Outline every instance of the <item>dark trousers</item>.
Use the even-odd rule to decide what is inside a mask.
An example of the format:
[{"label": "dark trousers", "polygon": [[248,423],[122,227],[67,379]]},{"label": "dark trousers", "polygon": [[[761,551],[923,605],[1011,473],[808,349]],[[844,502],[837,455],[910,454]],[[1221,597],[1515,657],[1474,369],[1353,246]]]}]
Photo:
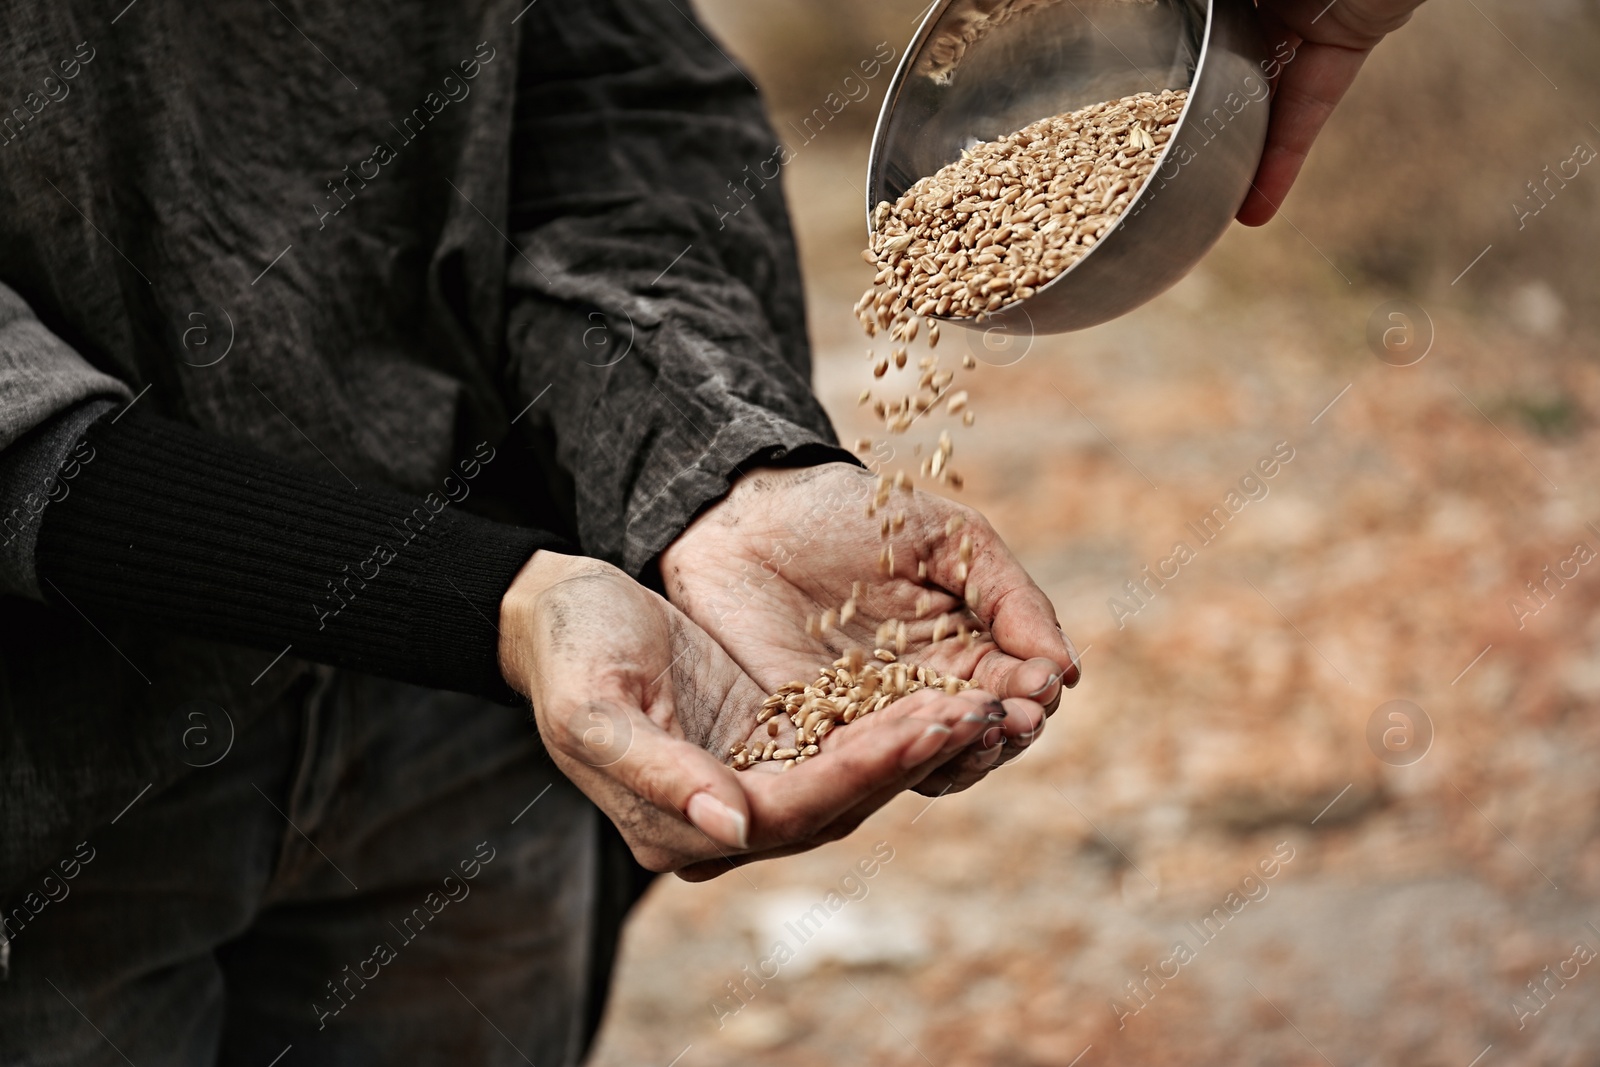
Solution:
[{"label": "dark trousers", "polygon": [[8,895],[9,965],[0,986],[0,1065],[212,1065],[559,1065],[579,1062],[597,1025],[621,919],[648,881],[602,816],[551,766],[524,711],[348,673],[317,668],[234,737],[222,711],[197,716],[186,743],[194,769],[150,791]]}]

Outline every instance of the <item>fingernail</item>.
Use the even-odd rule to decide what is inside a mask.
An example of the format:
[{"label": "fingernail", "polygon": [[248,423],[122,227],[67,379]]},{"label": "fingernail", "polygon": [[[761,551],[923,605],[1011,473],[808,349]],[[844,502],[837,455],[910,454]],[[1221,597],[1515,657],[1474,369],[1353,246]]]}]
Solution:
[{"label": "fingernail", "polygon": [[922,733],[905,751],[901,760],[901,769],[910,769],[928,760],[940,751],[952,733],[950,728],[941,724],[927,726]]},{"label": "fingernail", "polygon": [[1045,683],[1027,695],[1028,698],[1036,701],[1046,693],[1061,680],[1063,676],[1061,673],[1053,672],[1048,677]]},{"label": "fingernail", "polygon": [[687,804],[686,815],[690,822],[714,840],[724,844],[731,844],[741,850],[748,849],[748,826],[746,817],[706,791],[694,795]]},{"label": "fingernail", "polygon": [[988,714],[973,713],[969,713],[962,716],[959,722],[968,724],[987,723],[993,720]]},{"label": "fingernail", "polygon": [[[983,735],[982,742],[979,747],[981,751],[990,751],[1004,743],[1005,739],[1005,732],[998,727],[993,727]],[[996,740],[988,740],[992,735]]]},{"label": "fingernail", "polygon": [[1080,658],[1075,646],[1069,638],[1062,632],[1062,639],[1068,652],[1069,664],[1065,675],[1064,686],[1069,689],[1074,688],[1081,680],[1082,674]]}]

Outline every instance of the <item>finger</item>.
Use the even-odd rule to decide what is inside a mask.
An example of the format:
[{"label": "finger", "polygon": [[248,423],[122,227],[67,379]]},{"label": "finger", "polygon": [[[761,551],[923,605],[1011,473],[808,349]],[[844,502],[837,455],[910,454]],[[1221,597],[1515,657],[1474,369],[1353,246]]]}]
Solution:
[{"label": "finger", "polygon": [[694,883],[711,880],[748,865],[808,852],[836,838],[817,838],[803,842],[749,852],[727,854],[716,858],[689,864],[673,872],[684,881]]},{"label": "finger", "polygon": [[1040,657],[1024,660],[1008,655],[995,645],[975,646],[978,652],[967,675],[976,685],[999,694],[1005,698],[1018,697],[1035,701],[1046,706],[1048,712],[1054,713],[1064,689],[1076,685],[1081,677],[1076,652],[1068,643],[1069,653],[1062,663],[1052,658]]},{"label": "finger", "polygon": [[[992,712],[1002,707],[993,695],[969,689],[954,697],[939,697],[927,693],[929,703],[919,707],[916,694],[862,721],[862,726],[874,719],[886,722],[901,713],[908,722],[945,722],[951,726],[951,734],[939,751],[868,793],[857,802],[799,840],[691,864],[676,873],[687,882],[709,880],[750,863],[797,854],[849,835],[867,818],[899,794],[912,788],[923,792],[922,783],[939,772],[942,765],[961,756],[964,747],[975,743],[985,731],[998,728]],[[819,762],[826,754],[808,761],[806,769],[799,768],[776,776],[787,780],[799,774],[814,774],[822,768]],[[993,745],[991,758],[998,760],[1005,750],[1003,745]],[[756,811],[760,812],[759,802],[752,801]],[[843,740],[843,735],[831,735]]]},{"label": "finger", "polygon": [[1045,729],[1048,714],[1044,706],[1035,700],[1024,698],[1007,698],[1001,703],[1007,715],[1003,723],[1004,740],[1007,747],[1021,749],[1029,747],[1039,739]]},{"label": "finger", "polygon": [[[917,770],[908,781],[898,782],[873,792],[854,806],[825,825],[812,831],[802,840],[748,852],[732,853],[690,864],[675,872],[684,880],[694,882],[707,880],[752,863],[799,854],[847,836],[869,817],[896,796],[911,789],[920,789],[920,782],[914,780],[939,760],[953,758],[945,754],[936,756]],[[804,773],[797,769],[784,775]],[[816,773],[818,768],[814,767],[809,773]],[[816,764],[816,756],[809,763]]]},{"label": "finger", "polygon": [[1041,704],[1048,713],[1054,711],[1059,701],[1068,671],[1051,659],[1038,657],[1018,664],[1008,672],[1003,685],[999,686],[996,691],[1006,698],[1018,697]]},{"label": "finger", "polygon": [[[711,879],[752,863],[799,854],[850,835],[869,817],[897,796],[911,790],[930,795],[938,795],[947,790],[928,790],[923,787],[929,776],[939,774],[941,762],[964,757],[947,751],[938,753],[914,769],[905,780],[895,782],[875,791],[825,825],[813,831],[803,840],[748,852],[728,854],[691,864],[675,872],[684,880],[694,882]],[[1004,746],[995,746],[992,750],[995,760],[1005,751]]]},{"label": "finger", "polygon": [[964,752],[945,763],[916,787],[916,791],[929,796],[942,795],[947,792],[959,792],[975,784],[992,771],[1013,761],[1037,741],[1044,729],[1046,718],[1045,710],[1036,702],[1020,699],[1008,699],[1002,703],[1007,716],[999,726],[988,729]]},{"label": "finger", "polygon": [[1239,222],[1253,227],[1271,221],[1299,174],[1313,144],[1331,114],[1356,77],[1370,50],[1304,42],[1283,70],[1273,100],[1266,145],[1251,190],[1237,216]]},{"label": "finger", "polygon": [[985,728],[977,733],[967,750],[982,750],[1001,744],[1031,744],[1043,730],[1046,718],[1043,706],[1036,701],[1024,698],[1001,698],[990,692],[979,689],[971,689],[958,694],[958,698],[970,702],[973,712],[982,713],[986,719]]},{"label": "finger", "polygon": [[[1016,715],[1011,706],[1026,702],[1000,701],[993,694],[969,689],[956,697],[969,705],[961,720],[963,725],[976,728],[964,748],[955,748],[961,737],[956,737],[952,745],[917,768],[903,786],[925,795],[939,795],[950,790],[953,767],[969,768],[970,781],[977,781],[988,767],[997,764],[1003,757],[1012,717],[1031,722],[1036,728],[1043,720],[1042,710],[1035,704],[1030,715]],[[821,834],[822,840],[835,840],[848,834],[880,807],[890,801],[898,790],[893,790],[871,797],[830,824]]]},{"label": "finger", "polygon": [[[1059,626],[1053,605],[985,519],[973,512],[960,530],[940,534],[929,564],[929,576],[935,583],[965,599],[967,606],[987,628],[1001,651],[1018,660],[1045,658],[1054,662],[1076,681],[1076,657]],[[971,537],[970,560],[964,582],[962,576],[961,546],[965,537]]]},{"label": "finger", "polygon": [[618,787],[667,812],[676,813],[710,840],[696,851],[710,855],[723,848],[748,849],[750,817],[746,796],[733,771],[701,747],[668,735],[635,705],[616,699],[593,699],[578,706],[564,718],[566,728],[554,730],[555,740],[565,755],[585,763]]},{"label": "finger", "polygon": [[1423,0],[1347,0],[1333,5],[1324,0],[1270,0],[1258,8],[1269,40],[1275,33],[1291,33],[1297,38],[1320,43],[1370,51],[1386,36],[1407,23]]},{"label": "finger", "polygon": [[874,809],[927,775],[934,766],[968,746],[988,723],[979,708],[994,701],[993,695],[970,691],[954,696],[925,689],[829,735],[820,754],[786,772],[774,774],[746,772],[745,785],[752,816],[752,843],[760,850],[811,840],[820,829],[866,804]]},{"label": "finger", "polygon": [[999,765],[1006,751],[1004,744],[995,744],[986,748],[971,748],[937,769],[915,787],[914,791],[921,795],[935,799],[964,791],[979,783],[993,769]]}]

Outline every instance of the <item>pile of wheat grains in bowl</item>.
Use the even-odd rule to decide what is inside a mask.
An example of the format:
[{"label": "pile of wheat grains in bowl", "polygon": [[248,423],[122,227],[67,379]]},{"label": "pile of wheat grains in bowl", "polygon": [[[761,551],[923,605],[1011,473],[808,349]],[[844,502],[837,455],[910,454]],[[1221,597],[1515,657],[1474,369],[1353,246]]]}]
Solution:
[{"label": "pile of wheat grains in bowl", "polygon": [[1040,120],[1006,137],[972,146],[956,161],[915,183],[894,203],[883,201],[874,209],[871,247],[862,256],[879,269],[873,284],[855,309],[869,335],[888,330],[893,341],[915,336],[917,317],[977,318],[1015,300],[1024,300],[1079,261],[1115,223],[1149,178],[1188,97],[1185,89],[1142,93]]},{"label": "pile of wheat grains in bowl", "polygon": [[[1184,89],[1133,95],[1040,120],[1002,139],[973,145],[958,160],[912,185],[900,199],[874,208],[871,244],[862,257],[878,270],[872,286],[854,308],[869,338],[887,332],[891,353],[866,352],[875,382],[858,397],[891,435],[906,434],[923,416],[943,414],[970,428],[975,422],[968,391],[957,387],[955,371],[939,367],[939,318],[979,320],[1010,302],[1025,300],[1084,257],[1125,212],[1152,173],[1188,97]],[[790,681],[765,700],[756,719],[766,725],[767,739],[737,742],[728,748],[728,763],[738,771],[764,764],[786,770],[820,753],[822,739],[836,729],[924,688],[953,694],[971,687],[970,680],[907,662],[907,620],[890,619],[879,624],[873,651],[846,645],[844,655],[821,668],[812,682]],[[880,574],[927,584],[926,551],[902,545],[897,568],[894,538],[905,530],[908,517],[893,495],[915,490],[911,471],[880,471],[875,491],[866,503],[866,517],[880,519]],[[964,650],[988,637],[973,610],[980,597],[967,578],[974,542],[963,535],[955,572],[966,609],[934,620],[931,646],[953,640]],[[960,491],[964,481],[952,464],[954,446],[948,431],[941,430],[933,447],[914,446],[919,476]],[[860,582],[844,605],[807,619],[806,630],[815,638],[837,637],[854,617]],[[930,351],[914,362],[915,388],[883,390],[891,371],[905,371],[911,363],[909,347],[921,335]],[[915,618],[926,617],[933,594],[925,590],[916,600]],[[945,525],[947,539],[961,530],[959,517]],[[976,369],[974,356],[963,354],[961,371]],[[874,442],[863,437],[856,450],[870,452]]]}]

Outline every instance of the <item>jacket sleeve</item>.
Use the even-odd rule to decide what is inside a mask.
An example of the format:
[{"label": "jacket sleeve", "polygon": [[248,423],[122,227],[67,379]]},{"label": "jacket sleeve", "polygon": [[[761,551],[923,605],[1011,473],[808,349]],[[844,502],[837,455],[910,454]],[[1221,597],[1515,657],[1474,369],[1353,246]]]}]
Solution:
[{"label": "jacket sleeve", "polygon": [[478,455],[444,482],[444,494],[417,499],[378,488],[355,491],[329,483],[286,462],[150,414],[120,381],[104,374],[42,325],[16,291],[0,284],[0,587],[0,597],[20,594],[92,620],[132,619],[183,633],[281,652],[411,682],[477,694],[509,704],[521,702],[500,677],[495,623],[500,598],[524,563],[537,550],[572,551],[552,532],[488,521],[450,506],[492,456]]},{"label": "jacket sleeve", "polygon": [[570,547],[550,531],[489,521],[455,506],[471,496],[472,482],[495,457],[493,448],[459,464],[440,491],[418,498],[374,486],[340,484],[276,458],[135,407],[98,419],[75,442],[73,477],[44,513],[37,538],[36,568],[47,602],[86,619],[138,621],[189,635],[254,647],[426,686],[472,693],[512,705],[520,702],[499,673],[497,621],[501,597],[536,550],[571,553]]},{"label": "jacket sleeve", "polygon": [[39,521],[50,500],[63,494],[76,466],[71,454],[84,429],[112,402],[131,399],[132,393],[121,381],[96,369],[81,355],[42,325],[19,294],[0,282],[0,593],[41,598],[33,560]]},{"label": "jacket sleeve", "polygon": [[783,196],[781,171],[792,156],[765,120],[756,88],[677,0],[570,0],[529,9],[525,21],[512,152],[508,321],[511,389],[520,405],[535,401],[524,427],[546,442],[567,492],[583,549],[640,576],[685,526],[751,464],[849,461],[812,390],[800,273]]}]

